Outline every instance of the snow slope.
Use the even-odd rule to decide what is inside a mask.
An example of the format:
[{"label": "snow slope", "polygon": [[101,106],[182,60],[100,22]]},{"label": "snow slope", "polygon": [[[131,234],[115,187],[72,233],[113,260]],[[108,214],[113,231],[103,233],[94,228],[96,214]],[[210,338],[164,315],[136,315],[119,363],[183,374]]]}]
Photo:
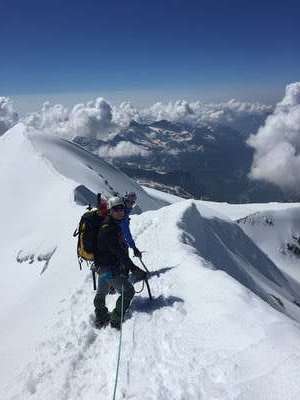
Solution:
[{"label": "snow slope", "polygon": [[294,244],[299,245],[295,239],[300,236],[300,205],[295,208],[288,208],[284,210],[277,210],[271,209],[264,211],[260,211],[249,215],[239,220],[239,224],[244,231],[272,260],[278,267],[298,281],[300,283],[300,257],[288,250],[288,244]]},{"label": "snow slope", "polygon": [[[0,374],[4,379],[11,373],[8,362],[13,356],[12,371],[23,352],[30,353],[33,341],[42,335],[43,324],[56,309],[61,296],[76,288],[83,277],[77,270],[77,260],[74,251],[75,244],[72,234],[85,208],[76,206],[74,202],[74,191],[79,184],[84,184],[88,189],[108,195],[110,190],[105,181],[116,191],[135,190],[142,201],[141,208],[157,208],[166,203],[153,199],[124,174],[73,144],[54,137],[43,136],[39,137],[37,133],[27,132],[21,123],[0,138],[1,166],[0,182],[1,192],[1,220],[6,232],[1,239],[1,248],[2,272],[0,282],[0,289],[2,296],[0,315],[2,360]],[[98,174],[97,167],[105,175],[105,179]],[[8,343],[14,343],[14,353]],[[18,340],[21,331],[23,340]]]},{"label": "snow slope", "polygon": [[[157,208],[132,217],[132,228],[139,248],[145,250],[144,261],[152,272],[150,282],[154,298],[153,303],[149,302],[146,291],[134,298],[130,312],[124,325],[123,342],[117,398],[154,400],[213,399],[297,400],[300,393],[300,325],[286,315],[299,319],[299,309],[293,302],[298,296],[295,282],[280,271],[243,231],[240,226],[225,215],[230,207],[219,205],[219,210],[202,202],[186,200],[160,208],[168,199],[162,195],[162,204],[151,197],[146,208]],[[93,312],[92,301],[94,296],[90,273],[78,269],[72,232],[84,208],[74,204],[74,189],[79,183],[101,192],[105,187],[107,167],[94,159],[92,178],[86,173],[84,154],[59,141],[28,136],[20,126],[0,139],[1,164],[0,183],[2,189],[0,203],[1,218],[7,231],[2,239],[2,255],[0,289],[3,294],[0,311],[0,398],[5,400],[30,399],[64,399],[68,400],[112,398],[117,356],[118,333],[109,328],[99,332],[92,327]],[[111,170],[110,185],[114,186],[128,178],[116,170]],[[73,158],[72,171],[66,171],[66,163],[60,165],[61,159]],[[96,187],[88,186],[95,178],[95,170],[103,176]],[[117,296],[109,296],[108,307],[112,308]],[[284,309],[270,294],[280,297]],[[272,304],[273,308],[256,295],[257,294]]]},{"label": "snow slope", "polygon": [[108,197],[115,192],[123,194],[127,191],[136,191],[143,211],[151,209],[156,209],[168,203],[154,199],[150,196],[134,181],[122,172],[93,154],[72,142],[63,139],[58,137],[42,134],[33,130],[27,134],[34,147],[59,173],[75,182],[85,186],[94,193],[100,192]]}]

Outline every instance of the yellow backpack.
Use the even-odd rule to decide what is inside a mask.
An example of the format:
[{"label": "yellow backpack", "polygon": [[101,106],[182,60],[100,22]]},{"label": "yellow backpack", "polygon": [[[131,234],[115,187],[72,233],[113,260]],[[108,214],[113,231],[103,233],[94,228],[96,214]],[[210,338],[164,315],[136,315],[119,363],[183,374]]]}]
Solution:
[{"label": "yellow backpack", "polygon": [[76,229],[73,235],[74,237],[78,236],[77,247],[77,254],[79,262],[80,268],[82,270],[82,261],[87,261],[88,264],[94,261],[95,254],[97,243],[97,238],[99,229],[102,224],[104,220],[104,217],[99,215],[98,209],[91,209],[83,214],[80,220],[78,229]]}]

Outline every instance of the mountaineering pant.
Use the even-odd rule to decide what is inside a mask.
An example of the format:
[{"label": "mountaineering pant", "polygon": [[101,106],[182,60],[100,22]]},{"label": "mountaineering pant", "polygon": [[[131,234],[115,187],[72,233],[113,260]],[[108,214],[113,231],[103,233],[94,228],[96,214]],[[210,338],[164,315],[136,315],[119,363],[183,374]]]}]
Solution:
[{"label": "mountaineering pant", "polygon": [[133,285],[129,282],[127,277],[118,275],[119,276],[113,276],[111,272],[105,272],[100,274],[98,278],[98,287],[94,302],[96,318],[97,322],[106,322],[108,319],[108,310],[105,304],[105,299],[111,287],[112,286],[120,295],[117,300],[116,305],[114,309],[111,314],[110,319],[112,321],[121,322],[122,300],[122,285],[123,287],[123,316],[128,308],[135,293]]}]

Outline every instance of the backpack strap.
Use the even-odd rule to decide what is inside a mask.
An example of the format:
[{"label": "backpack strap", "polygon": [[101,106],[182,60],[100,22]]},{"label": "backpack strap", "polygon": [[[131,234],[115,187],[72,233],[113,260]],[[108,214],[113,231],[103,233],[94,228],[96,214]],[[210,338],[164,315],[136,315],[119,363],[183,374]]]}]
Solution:
[{"label": "backpack strap", "polygon": [[73,234],[73,237],[77,237],[79,234],[79,230],[80,229],[76,228]]}]

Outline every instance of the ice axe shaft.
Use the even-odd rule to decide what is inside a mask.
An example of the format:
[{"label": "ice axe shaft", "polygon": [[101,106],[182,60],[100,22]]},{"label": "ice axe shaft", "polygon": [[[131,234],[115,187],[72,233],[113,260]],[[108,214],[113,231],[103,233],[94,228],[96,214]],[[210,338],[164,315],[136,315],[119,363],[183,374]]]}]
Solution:
[{"label": "ice axe shaft", "polygon": [[92,270],[93,282],[93,287],[96,292],[97,287],[96,286],[96,274],[95,270]]},{"label": "ice axe shaft", "polygon": [[142,260],[142,259],[140,256],[139,259],[142,265],[147,273],[150,273],[149,269],[148,269]]},{"label": "ice axe shaft", "polygon": [[148,292],[149,298],[152,302],[153,299],[152,294],[151,292],[149,283],[147,278],[146,277],[145,281]]}]

